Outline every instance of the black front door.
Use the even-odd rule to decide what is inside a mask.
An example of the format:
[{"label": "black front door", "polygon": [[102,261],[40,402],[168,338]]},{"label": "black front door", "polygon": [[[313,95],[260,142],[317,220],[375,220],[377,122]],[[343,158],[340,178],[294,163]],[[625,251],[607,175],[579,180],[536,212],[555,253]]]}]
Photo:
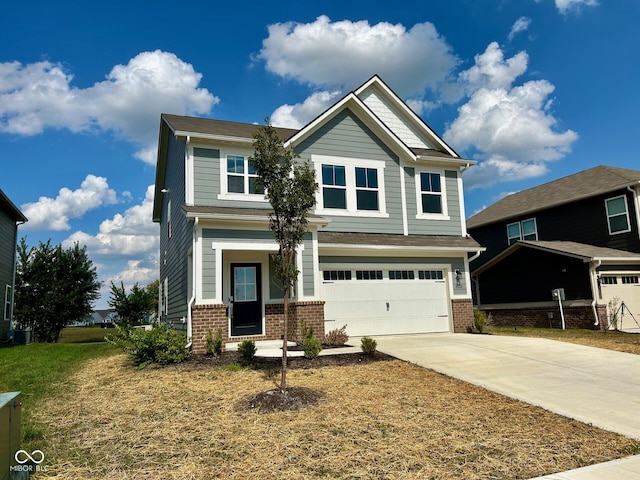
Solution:
[{"label": "black front door", "polygon": [[231,303],[232,307],[231,318],[231,336],[239,336],[258,335],[262,334],[262,309],[261,286],[261,264],[231,264],[231,290],[232,294]]}]

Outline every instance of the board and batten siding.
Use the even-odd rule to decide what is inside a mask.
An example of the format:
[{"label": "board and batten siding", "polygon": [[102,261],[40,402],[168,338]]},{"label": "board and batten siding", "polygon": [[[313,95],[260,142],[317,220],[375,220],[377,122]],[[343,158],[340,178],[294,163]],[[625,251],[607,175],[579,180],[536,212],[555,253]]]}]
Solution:
[{"label": "board and batten siding", "polygon": [[[403,233],[401,194],[399,166],[399,159],[359,118],[346,108],[320,128],[306,140],[296,147],[296,151],[303,160],[311,162],[312,155],[319,155],[385,161],[384,175],[387,218],[348,216],[333,216],[323,212],[323,216],[332,219],[325,231],[344,231],[378,233]],[[320,189],[322,179],[317,179]]]}]

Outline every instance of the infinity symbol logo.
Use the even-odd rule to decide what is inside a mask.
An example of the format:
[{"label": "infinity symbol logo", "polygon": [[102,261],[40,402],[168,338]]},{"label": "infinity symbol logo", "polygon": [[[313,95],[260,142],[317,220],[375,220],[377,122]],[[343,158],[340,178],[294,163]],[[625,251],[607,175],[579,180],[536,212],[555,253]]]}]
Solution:
[{"label": "infinity symbol logo", "polygon": [[[40,450],[35,450],[30,454],[24,450],[18,450],[15,454],[14,458],[15,458],[16,462],[20,464],[24,464],[30,460],[32,463],[39,464],[43,462],[45,458],[44,453]],[[34,458],[39,456],[39,459]]]}]

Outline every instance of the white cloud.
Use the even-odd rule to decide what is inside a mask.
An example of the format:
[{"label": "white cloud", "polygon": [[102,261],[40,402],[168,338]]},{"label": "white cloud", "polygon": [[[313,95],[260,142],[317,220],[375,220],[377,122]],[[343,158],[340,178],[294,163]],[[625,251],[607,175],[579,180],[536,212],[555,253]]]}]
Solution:
[{"label": "white cloud", "polygon": [[301,83],[324,87],[339,87],[354,88],[377,72],[401,96],[421,94],[428,88],[434,89],[446,80],[459,61],[450,47],[438,33],[434,25],[428,22],[416,24],[408,30],[401,24],[394,25],[386,22],[371,25],[366,21],[353,22],[348,20],[333,22],[326,16],[321,16],[311,23],[298,23],[292,22],[273,24],[268,27],[268,36],[263,42],[262,48],[256,58],[265,62],[267,70],[284,78],[292,79]]},{"label": "white cloud", "polygon": [[430,101],[418,98],[406,99],[406,104],[418,115],[422,115],[428,113],[437,108],[438,104],[435,102]]},{"label": "white cloud", "polygon": [[155,156],[151,162],[148,150],[156,143],[160,112],[168,112],[178,114],[205,114],[220,100],[205,89],[198,88],[202,75],[194,70],[193,66],[182,61],[174,54],[157,50],[152,52],[142,52],[132,59],[125,65],[117,65],[106,75],[106,80],[84,89],[71,86],[73,75],[65,72],[62,64],[45,61],[24,65],[18,62],[0,63],[0,132],[24,135],[35,135],[47,128],[63,128],[75,132],[112,131],[125,140],[141,145],[145,149],[136,155],[148,163],[155,163]]},{"label": "white cloud", "polygon": [[595,6],[599,5],[598,0],[555,0],[555,4],[560,13],[564,15],[569,13],[573,11],[578,13],[584,6]]},{"label": "white cloud", "polygon": [[145,198],[142,203],[129,208],[122,214],[116,214],[111,220],[105,220],[100,224],[99,231],[95,236],[81,231],[75,232],[62,242],[63,247],[67,248],[77,242],[81,245],[86,245],[88,254],[92,258],[107,258],[112,259],[148,256],[159,249],[159,227],[151,221],[154,191],[153,186],[148,186]]},{"label": "white cloud", "polygon": [[55,199],[47,197],[40,197],[38,201],[22,205],[21,210],[29,220],[21,229],[28,230],[54,230],[58,231],[71,229],[69,221],[81,217],[89,211],[103,206],[117,203],[117,196],[115,191],[109,188],[106,178],[88,175],[84,180],[79,188],[73,191],[65,187],[59,190],[59,194]]},{"label": "white cloud", "polygon": [[470,93],[468,101],[458,108],[458,116],[448,127],[443,136],[456,150],[477,152],[477,158],[483,161],[469,172],[466,182],[469,186],[490,186],[497,182],[527,178],[544,174],[547,170],[546,162],[561,159],[571,151],[571,146],[579,136],[572,130],[557,132],[557,121],[551,113],[552,100],[548,97],[554,92],[554,86],[546,80],[529,81],[519,86],[513,86],[516,78],[526,72],[528,57],[523,51],[505,61],[502,51],[496,43],[491,43],[483,54],[476,56],[474,66],[460,74],[459,79],[463,89]]},{"label": "white cloud", "polygon": [[300,129],[312,120],[319,114],[331,106],[341,94],[340,90],[331,92],[325,91],[320,92],[315,92],[302,103],[291,105],[286,104],[277,108],[272,114],[270,118],[271,122],[275,126]]},{"label": "white cloud", "polygon": [[527,30],[531,23],[531,19],[527,17],[522,16],[516,20],[511,29],[508,36],[509,41],[512,41],[516,34]]}]

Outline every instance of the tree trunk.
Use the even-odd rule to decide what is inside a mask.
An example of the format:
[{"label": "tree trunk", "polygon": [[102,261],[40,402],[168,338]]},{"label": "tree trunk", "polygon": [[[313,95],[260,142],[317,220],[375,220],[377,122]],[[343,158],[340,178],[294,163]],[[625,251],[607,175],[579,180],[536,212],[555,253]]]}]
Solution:
[{"label": "tree trunk", "polygon": [[286,381],[287,369],[287,357],[288,335],[288,318],[289,296],[289,290],[286,286],[283,293],[284,315],[284,329],[282,355],[281,380],[281,391],[286,393],[287,385]]}]

